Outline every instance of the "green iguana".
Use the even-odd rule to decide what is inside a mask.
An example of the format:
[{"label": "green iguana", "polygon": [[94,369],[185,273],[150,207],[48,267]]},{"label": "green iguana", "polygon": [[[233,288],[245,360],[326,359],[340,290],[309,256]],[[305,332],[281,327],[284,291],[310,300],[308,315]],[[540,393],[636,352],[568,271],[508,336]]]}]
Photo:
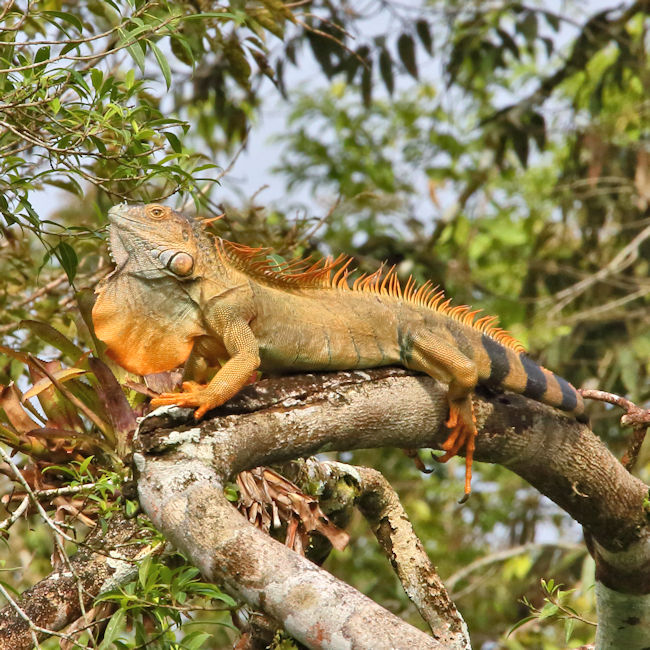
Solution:
[{"label": "green iguana", "polygon": [[117,269],[98,285],[93,317],[97,337],[106,343],[108,355],[127,370],[142,375],[170,370],[186,362],[186,376],[201,380],[209,366],[219,367],[219,360],[228,359],[206,385],[186,380],[181,393],[164,393],[152,400],[152,405],[176,405],[196,408],[196,419],[233,397],[258,369],[272,373],[353,369],[397,365],[423,372],[448,384],[450,434],[442,446],[446,453],[437,460],[446,461],[464,448],[466,459],[465,495],[469,494],[476,429],[471,397],[477,383],[513,391],[579,416],[583,411],[583,400],[571,384],[528,359],[521,344],[495,325],[496,317],[480,317],[467,306],[454,306],[429,281],[418,287],[411,276],[402,288],[393,268],[349,280],[351,259],[343,256],[314,263],[304,259],[281,265],[269,258],[269,249],[248,247],[207,235],[201,222],[161,205],[132,206],[124,204],[109,209],[110,250]]}]

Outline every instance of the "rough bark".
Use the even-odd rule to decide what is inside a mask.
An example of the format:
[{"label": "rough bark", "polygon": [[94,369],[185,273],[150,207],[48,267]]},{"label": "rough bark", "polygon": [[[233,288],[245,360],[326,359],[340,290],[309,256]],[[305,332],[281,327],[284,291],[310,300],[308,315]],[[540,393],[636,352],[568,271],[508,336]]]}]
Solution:
[{"label": "rough bark", "polygon": [[358,502],[361,512],[369,523],[382,549],[392,565],[410,599],[415,604],[423,618],[430,626],[433,636],[447,647],[470,647],[469,634],[464,620],[451,600],[443,583],[415,533],[397,494],[380,472],[373,469],[360,467],[354,468],[338,463],[323,463],[326,467],[331,466],[335,472],[353,477],[358,483],[361,492]]},{"label": "rough bark", "polygon": [[[19,650],[33,648],[36,640],[40,641],[50,636],[49,631],[60,631],[83,615],[84,611],[92,607],[93,599],[100,594],[128,582],[137,575],[136,557],[147,547],[142,538],[141,526],[134,520],[128,520],[117,514],[111,519],[105,535],[99,526],[90,533],[83,546],[70,560],[72,571],[62,571],[54,572],[25,592],[13,604],[9,604],[0,611],[0,648]],[[83,597],[83,609],[80,600],[80,584]]]},{"label": "rough bark", "polygon": [[223,477],[202,461],[177,452],[160,457],[136,455],[141,503],[154,523],[176,547],[183,551],[200,570],[205,578],[223,585],[228,591],[281,622],[288,633],[311,648],[343,649],[352,648],[440,649],[448,648],[402,621],[354,589],[255,528],[225,499],[222,487]]},{"label": "rough bark", "polygon": [[[448,434],[443,424],[447,414],[446,388],[430,378],[391,369],[295,377],[259,382],[214,413],[215,417],[196,425],[181,408],[159,412],[142,423],[138,442],[139,488],[142,504],[157,526],[200,567],[206,577],[225,584],[231,591],[285,624],[288,631],[310,647],[436,647],[434,640],[408,637],[404,625],[379,608],[359,599],[356,592],[251,528],[223,498],[221,486],[242,470],[324,451],[385,446],[415,448],[439,445]],[[600,580],[610,589],[633,598],[650,591],[647,511],[643,508],[648,487],[630,475],[588,428],[555,410],[519,396],[510,395],[478,396],[475,401],[479,432],[475,460],[504,464],[524,478],[580,522],[593,540]],[[373,640],[369,639],[365,615],[372,615]],[[354,602],[352,609],[341,610],[341,603]]]}]

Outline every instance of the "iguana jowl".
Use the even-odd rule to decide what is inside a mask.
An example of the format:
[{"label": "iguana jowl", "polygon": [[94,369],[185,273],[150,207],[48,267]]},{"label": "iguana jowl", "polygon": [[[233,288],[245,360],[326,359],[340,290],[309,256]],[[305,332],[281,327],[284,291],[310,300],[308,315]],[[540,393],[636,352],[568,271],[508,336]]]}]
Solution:
[{"label": "iguana jowl", "polygon": [[151,401],[154,406],[172,404],[196,408],[196,419],[234,396],[248,381],[254,371],[279,372],[351,369],[396,365],[423,372],[448,384],[450,413],[447,425],[452,431],[442,447],[447,452],[439,460],[446,461],[464,447],[466,458],[465,494],[469,494],[476,429],[471,396],[478,382],[495,388],[511,390],[579,416],[583,411],[582,398],[568,382],[534,363],[508,333],[495,326],[496,317],[479,317],[466,306],[451,307],[448,299],[428,282],[418,288],[411,277],[402,289],[393,268],[348,280],[349,258],[342,257],[313,264],[305,260],[279,266],[268,258],[269,249],[255,249],[208,236],[200,222],[161,205],[133,206],[123,204],[109,210],[110,249],[117,268],[98,287],[93,319],[97,336],[106,343],[109,356],[130,371],[142,375],[170,370],[187,361],[185,374],[199,380],[209,366],[218,367],[220,359],[228,359],[206,386],[191,380],[183,383],[183,393],[165,393]]}]

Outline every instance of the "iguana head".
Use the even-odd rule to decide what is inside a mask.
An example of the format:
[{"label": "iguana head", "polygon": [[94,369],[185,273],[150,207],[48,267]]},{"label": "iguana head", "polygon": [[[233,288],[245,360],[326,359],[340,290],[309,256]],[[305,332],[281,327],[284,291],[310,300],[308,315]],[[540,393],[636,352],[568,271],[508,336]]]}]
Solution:
[{"label": "iguana head", "polygon": [[119,268],[130,260],[129,271],[145,277],[157,277],[168,275],[183,279],[194,277],[200,252],[192,220],[168,207],[157,204],[150,204],[145,206],[122,204],[113,207],[108,211],[111,256]]},{"label": "iguana head", "polygon": [[209,261],[209,251],[214,245],[191,219],[167,207],[156,204],[137,206],[124,204],[112,207],[108,212],[111,255],[118,268],[97,286],[97,298],[92,314],[96,336],[107,344],[107,354],[118,363],[134,373],[147,374],[171,370],[186,360],[196,338],[204,334],[198,297],[201,291],[200,285]]}]

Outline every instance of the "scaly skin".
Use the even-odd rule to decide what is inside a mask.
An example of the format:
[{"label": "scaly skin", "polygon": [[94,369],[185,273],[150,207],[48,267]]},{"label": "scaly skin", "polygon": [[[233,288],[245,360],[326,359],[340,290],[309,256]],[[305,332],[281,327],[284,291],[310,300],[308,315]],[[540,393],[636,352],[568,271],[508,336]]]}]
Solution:
[{"label": "scaly skin", "polygon": [[328,260],[312,265],[301,262],[279,269],[266,260],[266,249],[251,249],[219,239],[214,243],[198,222],[164,206],[153,204],[145,206],[118,205],[109,210],[111,253],[118,268],[97,287],[98,298],[92,313],[97,336],[107,344],[107,354],[126,369],[141,375],[170,370],[185,362],[185,377],[199,381],[210,367],[218,367],[221,359],[228,359],[207,384],[185,381],[182,393],[163,393],[152,401],[153,406],[172,404],[195,408],[197,419],[234,396],[247,383],[256,370],[273,373],[351,369],[398,365],[425,373],[448,384],[450,413],[447,425],[452,431],[442,447],[446,453],[439,460],[444,462],[464,448],[466,457],[465,495],[469,494],[476,429],[471,394],[479,381],[493,388],[511,390],[579,416],[583,413],[582,398],[569,383],[531,361],[517,342],[493,324],[495,318],[476,318],[467,307],[453,307],[427,283],[418,290],[411,278],[402,289],[393,270],[348,282],[347,260]]}]

